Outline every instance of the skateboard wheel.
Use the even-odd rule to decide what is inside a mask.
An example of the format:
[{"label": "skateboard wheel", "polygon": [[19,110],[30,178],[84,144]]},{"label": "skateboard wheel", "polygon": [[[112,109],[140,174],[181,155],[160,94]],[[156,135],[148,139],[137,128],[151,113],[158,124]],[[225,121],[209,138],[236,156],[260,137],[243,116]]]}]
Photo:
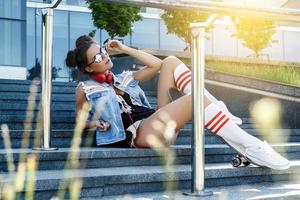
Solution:
[{"label": "skateboard wheel", "polygon": [[246,166],[250,165],[252,163],[250,162],[246,160],[247,161],[243,161],[243,165]]},{"label": "skateboard wheel", "polygon": [[240,157],[237,156],[233,157],[233,159],[231,161],[232,166],[233,164],[233,167],[239,167],[242,163],[242,161]]}]

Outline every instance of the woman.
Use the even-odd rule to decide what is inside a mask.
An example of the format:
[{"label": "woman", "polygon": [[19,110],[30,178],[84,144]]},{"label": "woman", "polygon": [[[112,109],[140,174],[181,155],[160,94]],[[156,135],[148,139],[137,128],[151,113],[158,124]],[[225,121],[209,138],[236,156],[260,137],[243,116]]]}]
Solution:
[{"label": "woman", "polygon": [[[88,102],[90,106],[89,118],[86,124],[86,128],[96,128],[96,142],[97,146],[112,146],[123,147],[152,148],[153,138],[167,145],[171,144],[176,138],[178,131],[192,118],[191,75],[190,70],[177,58],[172,56],[162,60],[142,51],[125,46],[121,42],[114,40],[109,41],[106,45],[102,47],[89,36],[80,36],[76,42],[76,48],[68,53],[66,60],[67,67],[76,67],[81,71],[89,75],[90,79],[79,84],[76,91],[76,110],[77,116],[81,111],[84,103]],[[277,153],[265,142],[263,142],[244,131],[235,124],[241,124],[241,120],[230,113],[222,102],[218,101],[207,91],[205,91],[204,105],[205,107],[205,127],[219,136],[232,146],[239,151],[244,153],[248,158],[259,165],[268,167],[280,170],[289,168],[289,161]],[[122,53],[127,54],[142,62],[146,66],[138,71],[124,71],[123,73],[114,75],[110,71],[113,65],[109,56],[106,51],[106,47],[110,53]],[[157,97],[157,111],[152,109],[144,93],[137,83],[150,79],[159,73]],[[185,95],[172,102],[168,95],[169,88],[175,88]],[[174,127],[174,131],[163,134],[161,127],[168,127]]]}]

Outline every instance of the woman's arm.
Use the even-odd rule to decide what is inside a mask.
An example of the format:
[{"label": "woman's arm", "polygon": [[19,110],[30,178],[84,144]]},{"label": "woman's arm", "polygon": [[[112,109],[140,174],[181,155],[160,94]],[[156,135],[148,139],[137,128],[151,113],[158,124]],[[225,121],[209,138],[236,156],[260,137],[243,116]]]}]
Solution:
[{"label": "woman's arm", "polygon": [[[76,118],[78,118],[78,114],[79,116],[81,112],[84,104],[87,103],[87,99],[86,98],[85,93],[81,85],[77,88],[76,93]],[[93,129],[98,128],[102,131],[106,131],[109,127],[110,126],[108,122],[100,121],[101,120],[88,121],[87,119],[85,126],[85,128],[89,129]]]},{"label": "woman's arm", "polygon": [[129,55],[133,57],[141,62],[145,65],[145,67],[139,71],[133,72],[134,79],[141,82],[145,81],[150,79],[156,75],[160,69],[162,64],[162,60],[152,55],[140,50],[137,50],[122,44],[120,41],[114,40],[112,40],[108,42],[108,49],[110,52],[119,53],[124,53]]}]

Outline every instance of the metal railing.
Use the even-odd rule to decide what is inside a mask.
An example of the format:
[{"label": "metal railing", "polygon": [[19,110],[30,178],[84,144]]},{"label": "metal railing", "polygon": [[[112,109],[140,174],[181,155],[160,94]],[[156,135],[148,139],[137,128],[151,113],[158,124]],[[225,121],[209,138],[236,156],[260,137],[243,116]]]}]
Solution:
[{"label": "metal railing", "polygon": [[[212,194],[204,191],[204,151],[203,147],[204,133],[204,106],[203,102],[204,92],[205,45],[204,47],[205,32],[205,28],[216,20],[216,15],[212,15],[207,22],[191,24],[191,29],[193,37],[193,70],[192,68],[193,76],[193,110],[197,112],[193,112],[193,125],[194,137],[192,174],[193,174],[192,188],[191,195],[195,195],[199,196]],[[239,16],[252,16],[279,21],[300,22],[300,11],[291,9],[283,9],[260,7],[252,7],[225,3],[194,0],[103,0],[103,2],[132,4],[142,6],[161,8],[173,8],[190,9],[194,10],[197,9],[207,13],[216,13],[224,15]],[[43,105],[44,136],[43,149],[50,149],[49,145],[50,141],[50,119],[51,87],[51,78],[52,26],[52,9],[59,4],[61,0],[55,0],[51,6],[45,6],[45,27],[43,30],[50,33],[43,34],[43,69],[42,69]]]},{"label": "metal railing", "polygon": [[52,54],[53,32],[53,9],[59,5],[62,0],[55,0],[50,4],[43,4],[43,7],[39,7],[42,9],[42,58],[41,81],[42,83],[41,104],[41,111],[42,117],[41,121],[42,125],[42,130],[41,147],[34,147],[34,150],[41,150],[46,151],[57,150],[57,148],[51,148],[50,145],[51,136],[50,138],[51,128],[51,101],[52,79]]}]

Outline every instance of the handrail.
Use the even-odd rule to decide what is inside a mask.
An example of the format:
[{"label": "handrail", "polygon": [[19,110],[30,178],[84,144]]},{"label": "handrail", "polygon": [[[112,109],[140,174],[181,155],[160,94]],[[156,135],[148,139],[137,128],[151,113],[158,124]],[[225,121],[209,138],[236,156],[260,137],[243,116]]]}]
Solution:
[{"label": "handrail", "polygon": [[42,17],[43,22],[42,31],[42,59],[41,80],[42,84],[41,105],[41,118],[42,128],[43,134],[42,135],[40,147],[34,147],[34,150],[38,150],[47,151],[57,150],[57,148],[51,148],[50,145],[51,135],[50,137],[51,131],[51,101],[52,79],[52,54],[53,32],[53,9],[59,5],[62,0],[55,0],[50,4],[45,4],[41,7],[43,16]]},{"label": "handrail", "polygon": [[105,2],[115,3],[130,4],[149,7],[162,8],[176,8],[193,10],[197,9],[202,11],[206,13],[210,13],[212,14],[216,13],[224,15],[237,16],[250,16],[257,17],[279,21],[296,22],[300,23],[300,10],[295,9],[279,8],[270,7],[254,6],[249,6],[238,4],[220,2],[216,2],[195,0],[101,0]]}]

